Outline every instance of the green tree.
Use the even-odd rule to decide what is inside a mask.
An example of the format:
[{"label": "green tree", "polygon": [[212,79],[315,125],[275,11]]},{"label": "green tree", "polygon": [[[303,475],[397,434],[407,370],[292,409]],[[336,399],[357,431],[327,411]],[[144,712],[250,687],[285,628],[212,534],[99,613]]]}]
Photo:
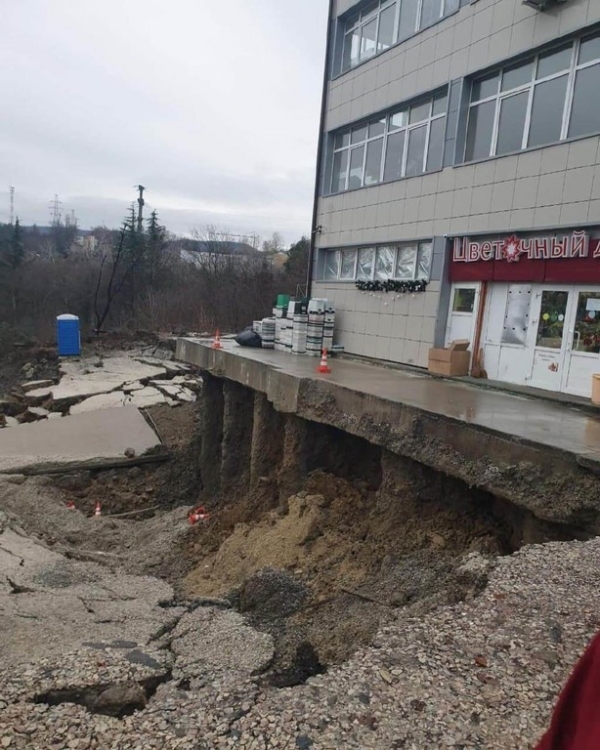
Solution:
[{"label": "green tree", "polygon": [[168,240],[168,236],[166,228],[159,223],[157,211],[153,210],[147,222],[147,229],[145,237],[145,248],[143,265],[144,269],[144,281],[154,287],[158,282],[167,258]]},{"label": "green tree", "polygon": [[25,258],[25,249],[22,230],[18,218],[17,218],[11,232],[10,236],[4,240],[0,259],[2,264],[15,271],[22,266]]},{"label": "green tree", "polygon": [[51,225],[50,236],[51,249],[53,253],[62,257],[68,257],[72,246],[77,236],[77,224],[63,223],[60,219]]},{"label": "green tree", "polygon": [[13,225],[4,225],[0,234],[0,266],[7,269],[0,274],[0,293],[9,304],[14,320],[17,320],[20,312],[23,288],[23,275],[22,271],[25,260],[25,249],[22,230],[18,218]]},{"label": "green tree", "polygon": [[285,273],[298,284],[305,283],[307,278],[310,246],[310,240],[304,235],[300,240],[292,244],[288,252],[288,256],[284,266]]}]

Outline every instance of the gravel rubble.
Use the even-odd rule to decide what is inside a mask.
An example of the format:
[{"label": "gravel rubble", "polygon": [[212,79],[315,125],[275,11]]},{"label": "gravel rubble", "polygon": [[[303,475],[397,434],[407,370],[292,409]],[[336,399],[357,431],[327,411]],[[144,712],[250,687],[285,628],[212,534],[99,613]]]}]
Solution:
[{"label": "gravel rubble", "polygon": [[[182,748],[200,750],[217,748],[338,750],[342,749],[419,750],[434,748],[509,750],[532,747],[546,727],[555,698],[573,665],[600,624],[600,541],[556,543],[527,547],[512,556],[499,559],[485,591],[472,601],[439,609],[421,617],[406,617],[399,609],[397,619],[380,630],[374,643],[346,662],[300,686],[281,690],[261,687],[259,672],[267,667],[272,648],[269,637],[250,628],[242,616],[230,610],[202,606],[183,615],[169,633],[138,648],[148,659],[131,659],[132,649],[99,644],[80,648],[62,656],[0,669],[0,748],[46,748]],[[33,703],[36,695],[68,686],[141,683],[152,674],[165,680],[148,699],[146,708],[122,719],[91,713],[82,705]],[[476,567],[474,560],[467,560],[467,568]]]}]

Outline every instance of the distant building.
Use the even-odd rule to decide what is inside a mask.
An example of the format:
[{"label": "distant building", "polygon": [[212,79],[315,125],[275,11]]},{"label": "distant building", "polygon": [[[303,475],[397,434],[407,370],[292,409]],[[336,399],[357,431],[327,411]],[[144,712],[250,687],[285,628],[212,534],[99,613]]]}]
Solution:
[{"label": "distant building", "polygon": [[208,240],[182,239],[177,242],[181,259],[185,261],[199,266],[222,257],[224,262],[230,262],[232,258],[241,261],[261,255],[257,250],[247,243],[227,240]]},{"label": "distant building", "polygon": [[310,272],[313,294],[335,300],[339,343],[354,354],[425,367],[430,347],[465,337],[490,379],[589,396],[592,374],[600,370],[600,0],[564,0],[332,0],[316,211],[314,252]]}]

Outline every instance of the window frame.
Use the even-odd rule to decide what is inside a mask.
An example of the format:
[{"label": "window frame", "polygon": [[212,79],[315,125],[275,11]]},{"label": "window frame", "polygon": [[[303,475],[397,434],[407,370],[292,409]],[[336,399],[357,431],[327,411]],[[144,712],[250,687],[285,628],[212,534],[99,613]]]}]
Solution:
[{"label": "window frame", "polygon": [[[433,240],[416,240],[412,242],[393,243],[382,243],[375,245],[362,245],[344,248],[331,248],[324,251],[328,256],[331,252],[337,254],[338,259],[337,264],[338,272],[336,278],[326,277],[325,270],[329,266],[325,257],[323,268],[323,281],[337,283],[341,282],[345,283],[363,281],[384,280],[376,278],[378,252],[382,249],[392,249],[394,253],[392,274],[389,279],[399,281],[416,281],[421,280],[429,282],[431,278],[431,270],[433,263]],[[398,274],[399,259],[401,251],[406,248],[412,248],[416,250],[411,279],[401,278]],[[373,251],[373,257],[369,277],[359,277],[359,256],[361,251]],[[354,273],[353,277],[341,278],[341,272],[343,261],[344,252],[355,252]],[[428,273],[426,278],[419,278],[419,262],[424,248],[428,248],[429,256]]]},{"label": "window frame", "polygon": [[[458,11],[459,7],[453,0],[440,0],[440,15],[433,22],[423,27],[423,6],[427,0],[379,0],[379,6],[363,16],[363,11],[352,10],[346,20],[340,19],[339,26],[342,39],[338,75],[342,75],[369,60],[386,51],[397,44],[403,42],[427,28],[429,28],[450,15]],[[395,4],[395,9],[392,38],[390,46],[380,50],[381,14]],[[415,26],[407,36],[400,37],[401,6],[403,2],[416,2]],[[376,17],[377,21],[375,49],[374,53],[363,57],[362,52],[363,28]],[[358,55],[356,62],[352,63],[351,49],[348,59],[349,63],[345,67],[346,44],[352,44],[352,35],[358,28],[359,32]]]},{"label": "window frame", "polygon": [[[542,49],[532,56],[528,56],[497,69],[471,79],[470,98],[465,133],[465,142],[463,158],[464,163],[470,163],[489,158],[500,157],[530,149],[541,148],[570,139],[569,133],[573,112],[574,89],[578,72],[600,64],[600,56],[584,63],[578,63],[582,42],[600,36],[599,30],[566,42],[559,43],[547,49]],[[530,145],[532,118],[535,95],[538,85],[563,78],[567,78],[563,107],[559,139],[546,143]],[[499,127],[503,101],[526,92],[528,97],[521,141],[521,147],[516,151],[498,152]],[[489,152],[484,156],[473,158],[468,155],[469,144],[468,137],[472,113],[478,107],[491,101],[495,106]],[[540,59],[564,48],[568,48],[570,44],[570,60],[568,66],[556,72],[538,78]],[[502,91],[502,85],[505,74],[520,63],[524,65],[530,62],[532,66],[531,78],[528,82]],[[497,77],[495,94],[473,100],[473,91],[476,84],[490,76],[495,72]],[[570,136],[575,138],[588,136]]]},{"label": "window frame", "polygon": [[[329,177],[327,194],[331,195],[381,184],[436,171],[442,168],[444,151],[445,139],[442,140],[441,165],[428,170],[429,150],[433,123],[447,118],[448,98],[449,94],[447,88],[438,91],[428,96],[388,111],[385,114],[340,130],[331,134],[333,145],[331,152],[331,173]],[[408,153],[410,142],[410,132],[424,127],[426,128],[421,171],[415,174],[407,174]],[[403,150],[400,175],[385,179],[389,137],[404,132]],[[378,140],[382,140],[379,174],[379,180],[368,185],[365,184],[366,168],[370,144]],[[362,166],[361,183],[358,187],[350,187],[350,172],[352,151],[364,147]],[[341,174],[334,170],[336,155],[347,152],[345,172],[343,187],[339,189]],[[410,123],[410,112],[424,104],[428,104],[428,114],[426,118]],[[392,126],[392,119],[401,112],[406,112],[406,123],[400,127]],[[384,121],[384,133],[370,136],[370,126]],[[445,105],[443,111],[433,115],[435,101],[445,97]],[[352,134],[367,128],[364,140],[352,142]],[[343,142],[336,147],[338,137]]]},{"label": "window frame", "polygon": [[[352,248],[342,248],[341,251],[339,266],[338,279],[340,281],[351,281],[357,279],[357,270],[358,262],[359,248],[354,247]],[[344,255],[347,253],[354,253],[353,274],[349,278],[342,277],[342,271],[344,260]]]}]

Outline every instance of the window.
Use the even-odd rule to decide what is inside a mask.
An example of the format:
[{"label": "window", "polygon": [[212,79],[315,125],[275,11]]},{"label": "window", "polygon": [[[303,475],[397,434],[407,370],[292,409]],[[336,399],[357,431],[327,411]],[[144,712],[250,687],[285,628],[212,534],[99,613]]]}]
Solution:
[{"label": "window", "polygon": [[425,100],[392,112],[386,116],[335,135],[331,172],[330,192],[334,193],[376,184],[439,169],[442,165],[446,123],[447,96],[445,92]]},{"label": "window", "polygon": [[338,278],[340,261],[340,250],[335,250],[327,253],[325,259],[325,271],[324,276],[326,280],[334,280]]},{"label": "window", "polygon": [[342,251],[342,259],[340,273],[340,279],[345,280],[350,280],[355,278],[356,274],[357,250],[355,249],[350,249]]},{"label": "window", "polygon": [[354,13],[346,21],[344,25],[344,35],[342,57],[342,72],[352,68],[388,48],[394,43],[394,31],[397,0],[373,0],[358,13]]},{"label": "window", "polygon": [[379,280],[386,280],[393,277],[396,252],[395,247],[380,247],[376,250],[375,273],[375,278]]},{"label": "window", "polygon": [[572,345],[573,351],[580,352],[586,352],[592,354],[598,354],[600,351],[600,293],[591,291],[579,293],[578,298]]},{"label": "window", "polygon": [[408,280],[429,280],[432,257],[432,246],[430,242],[423,242],[407,245],[393,246],[364,247],[358,249],[332,250],[326,251],[325,264],[325,280],[385,280],[389,279]]},{"label": "window", "polygon": [[470,161],[514,152],[530,147],[535,147],[557,142],[566,138],[586,135],[600,132],[600,106],[597,95],[600,85],[600,33],[571,42],[473,81],[466,140],[465,160]]},{"label": "window", "polygon": [[404,280],[410,280],[415,277],[415,273],[417,254],[417,246],[408,246],[399,249],[398,255],[397,272],[396,274],[399,279]]},{"label": "window", "polygon": [[372,278],[374,265],[375,252],[374,248],[363,248],[358,251],[358,262],[357,277],[358,279],[367,280]]},{"label": "window", "polygon": [[600,33],[581,40],[578,56],[578,65],[575,77],[573,97],[573,103],[569,128],[569,136],[585,135],[595,133],[600,130],[600,109],[598,102],[597,94],[600,83]]},{"label": "window", "polygon": [[341,73],[380,53],[458,10],[460,0],[372,0],[358,12],[353,12],[341,25],[343,36],[343,45],[341,63]]},{"label": "window", "polygon": [[496,154],[499,155],[520,150],[522,147],[526,116],[528,104],[528,93],[521,93],[503,99],[500,106],[500,111],[498,131],[498,137],[496,147]]},{"label": "window", "polygon": [[452,310],[454,312],[472,314],[474,310],[476,294],[476,288],[456,288],[454,291]]},{"label": "window", "polygon": [[564,324],[569,293],[565,291],[542,290],[541,307],[537,331],[536,346],[545,348],[558,349],[562,349],[562,344],[564,332]]}]

